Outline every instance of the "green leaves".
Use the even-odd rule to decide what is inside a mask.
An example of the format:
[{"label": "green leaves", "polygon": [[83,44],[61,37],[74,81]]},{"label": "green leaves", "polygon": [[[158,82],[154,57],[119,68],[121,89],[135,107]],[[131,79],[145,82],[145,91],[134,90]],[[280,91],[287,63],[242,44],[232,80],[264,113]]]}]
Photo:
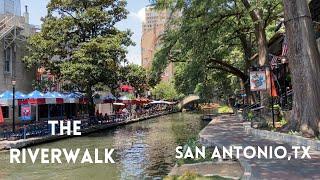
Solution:
[{"label": "green leaves", "polygon": [[29,55],[23,59],[29,67],[44,67],[60,77],[61,82],[67,82],[78,90],[86,92],[90,95],[96,86],[103,84],[108,87],[113,88],[118,84],[119,76],[120,64],[126,61],[126,47],[135,44],[130,40],[131,32],[118,30],[114,25],[125,18],[129,12],[125,9],[126,1],[118,0],[93,0],[89,1],[77,0],[52,0],[48,5],[48,13],[43,22],[40,32],[31,37],[28,42]]},{"label": "green leaves", "polygon": [[138,65],[134,64],[129,64],[129,65],[122,67],[120,71],[121,81],[121,82],[125,84],[127,83],[134,87],[138,94],[142,95],[148,88],[147,81],[147,74],[146,70],[142,67]]},{"label": "green leaves", "polygon": [[[270,32],[270,36],[274,35],[271,30],[275,23],[281,16],[282,7],[281,0],[254,0],[250,1],[246,0],[187,0],[157,0],[157,8],[169,8],[175,13],[181,13],[181,16],[172,19],[168,28],[161,38],[163,44],[154,57],[151,75],[152,85],[158,83],[162,74],[169,62],[175,62],[175,85],[178,91],[186,94],[195,92],[205,98],[212,97],[213,94],[224,96],[239,88],[239,78],[245,83],[248,77],[248,71],[251,64],[250,58],[256,53],[260,51],[258,44],[259,40],[255,35],[257,33],[256,24],[262,22]],[[261,16],[257,20],[252,17],[252,10],[262,13],[256,13]],[[217,86],[225,88],[219,90]]]},{"label": "green leaves", "polygon": [[178,94],[175,89],[173,84],[169,82],[160,82],[159,84],[152,89],[152,94],[156,99],[169,100],[173,100],[178,98]]}]

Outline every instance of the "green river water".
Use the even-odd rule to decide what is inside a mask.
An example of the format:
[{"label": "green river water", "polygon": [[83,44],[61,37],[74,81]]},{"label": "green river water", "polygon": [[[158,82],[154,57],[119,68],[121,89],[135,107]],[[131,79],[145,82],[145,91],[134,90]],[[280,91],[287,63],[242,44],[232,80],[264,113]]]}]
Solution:
[{"label": "green river water", "polygon": [[79,148],[83,149],[87,148],[91,150],[93,155],[94,148],[98,148],[102,150],[105,148],[115,148],[114,156],[115,164],[69,164],[65,163],[59,164],[41,164],[41,162],[21,164],[9,164],[9,152],[0,152],[0,179],[79,179],[130,179],[161,178],[168,174],[175,163],[175,148],[180,145],[184,145],[190,138],[198,137],[198,133],[207,124],[200,119],[200,114],[188,113],[178,113],[170,115],[131,124],[91,134],[90,135],[67,139],[32,147],[32,149],[37,148],[61,148],[74,149]]}]

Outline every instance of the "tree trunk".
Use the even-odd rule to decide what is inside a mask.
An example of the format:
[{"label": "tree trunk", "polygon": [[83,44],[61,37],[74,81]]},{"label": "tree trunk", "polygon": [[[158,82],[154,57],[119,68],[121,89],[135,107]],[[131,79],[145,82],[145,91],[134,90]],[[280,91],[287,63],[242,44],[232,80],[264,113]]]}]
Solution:
[{"label": "tree trunk", "polygon": [[258,45],[259,63],[260,66],[264,66],[266,64],[268,55],[267,39],[266,38],[265,22],[263,18],[263,10],[259,9],[252,9],[252,7],[249,0],[242,0],[242,2],[245,7],[249,12],[250,10],[250,16],[252,20],[255,25],[255,34],[257,41]]},{"label": "tree trunk", "polygon": [[304,136],[315,136],[319,134],[320,104],[320,56],[317,47],[310,13],[307,2],[306,0],[283,0],[285,13],[285,22],[286,32],[288,40],[290,68],[291,68],[293,89],[294,93],[293,103],[292,122],[297,124]]},{"label": "tree trunk", "polygon": [[267,41],[266,37],[265,26],[262,20],[258,20],[254,22],[258,24],[255,25],[255,30],[256,38],[258,42],[258,48],[259,60],[259,64],[261,67],[266,65],[267,59],[268,55],[267,57],[268,52],[267,47]]},{"label": "tree trunk", "polygon": [[[249,72],[250,70],[251,64],[250,60],[253,54],[252,53],[252,49],[251,36],[247,37],[246,35],[242,34],[240,34],[239,37],[244,53],[245,65],[244,70],[244,74],[245,74],[249,77]],[[242,81],[243,85],[243,87],[245,90],[246,97],[245,98],[245,103],[248,104],[250,103],[253,98],[252,95],[251,91],[250,86],[249,78],[245,81]]]},{"label": "tree trunk", "polygon": [[[261,9],[253,9],[252,5],[251,5],[249,0],[242,0],[242,2],[245,7],[249,12],[250,10],[250,16],[252,20],[255,25],[255,34],[257,42],[258,48],[258,55],[259,60],[258,60],[260,68],[266,65],[267,65],[268,49],[267,41],[266,37],[266,33],[265,26],[266,28],[265,22],[263,18],[263,10]],[[270,97],[269,92],[270,91],[261,91],[260,94],[261,103],[259,104],[262,106],[268,107],[270,102],[266,99]],[[268,109],[266,108],[261,112],[266,113],[267,113]]]},{"label": "tree trunk", "polygon": [[88,112],[89,110],[89,116],[95,116],[95,106],[93,96],[93,91],[91,89],[90,87],[90,89],[86,91],[87,97],[89,101]]}]

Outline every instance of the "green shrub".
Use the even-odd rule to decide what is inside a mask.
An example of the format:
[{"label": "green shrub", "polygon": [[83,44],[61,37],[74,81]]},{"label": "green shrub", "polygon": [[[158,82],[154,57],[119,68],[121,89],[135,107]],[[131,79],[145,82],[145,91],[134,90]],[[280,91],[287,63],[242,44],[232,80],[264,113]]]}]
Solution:
[{"label": "green shrub", "polygon": [[230,106],[225,105],[224,106],[220,106],[218,109],[218,113],[232,113],[233,112],[232,108],[228,107]]}]

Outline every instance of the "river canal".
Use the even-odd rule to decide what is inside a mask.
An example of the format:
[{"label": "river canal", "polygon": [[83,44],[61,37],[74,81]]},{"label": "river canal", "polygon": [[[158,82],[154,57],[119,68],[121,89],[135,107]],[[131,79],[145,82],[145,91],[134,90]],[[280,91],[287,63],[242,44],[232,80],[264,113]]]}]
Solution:
[{"label": "river canal", "polygon": [[74,164],[41,164],[37,162],[34,164],[9,164],[9,152],[4,152],[0,153],[0,179],[138,179],[162,177],[166,175],[174,165],[176,161],[175,157],[175,150],[176,146],[185,144],[189,138],[197,138],[199,132],[206,124],[200,118],[200,114],[190,113],[178,113],[152,119],[127,125],[80,137],[67,139],[32,147],[33,148],[61,148],[74,149],[79,148],[83,149],[87,148],[94,151],[94,148],[104,149],[105,148],[115,148],[114,156],[115,164],[82,164],[78,163]]}]

